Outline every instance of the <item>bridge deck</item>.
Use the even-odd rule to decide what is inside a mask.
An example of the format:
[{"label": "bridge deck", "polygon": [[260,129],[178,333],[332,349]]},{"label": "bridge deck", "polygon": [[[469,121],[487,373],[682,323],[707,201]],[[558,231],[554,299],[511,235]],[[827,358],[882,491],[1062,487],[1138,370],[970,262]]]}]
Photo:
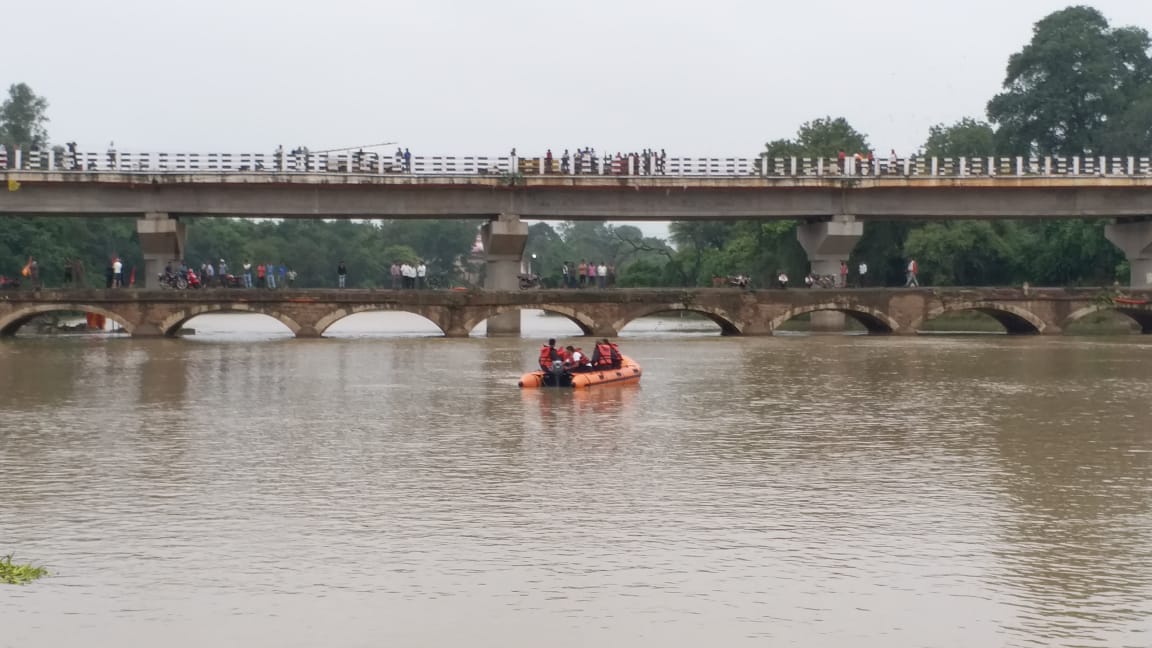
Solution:
[{"label": "bridge deck", "polygon": [[0,193],[0,214],[138,215],[145,213],[248,217],[399,218],[488,217],[505,213],[535,219],[653,220],[806,218],[819,219],[844,215],[881,219],[1144,217],[1152,215],[1152,160],[1146,157],[1004,158],[845,160],[814,158],[691,158],[594,160],[576,156],[567,164],[555,159],[488,156],[381,156],[374,154],[275,154],[58,153],[35,151],[0,160],[0,170],[10,191]]}]

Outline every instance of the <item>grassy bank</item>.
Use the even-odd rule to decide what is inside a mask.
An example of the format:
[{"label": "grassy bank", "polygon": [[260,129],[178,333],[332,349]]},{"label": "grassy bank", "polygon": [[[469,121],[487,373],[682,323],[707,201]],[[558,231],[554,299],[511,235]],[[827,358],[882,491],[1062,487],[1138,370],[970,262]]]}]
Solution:
[{"label": "grassy bank", "polygon": [[46,568],[20,564],[16,564],[12,562],[12,554],[0,558],[0,584],[7,584],[20,585],[28,583],[38,579],[48,574]]}]

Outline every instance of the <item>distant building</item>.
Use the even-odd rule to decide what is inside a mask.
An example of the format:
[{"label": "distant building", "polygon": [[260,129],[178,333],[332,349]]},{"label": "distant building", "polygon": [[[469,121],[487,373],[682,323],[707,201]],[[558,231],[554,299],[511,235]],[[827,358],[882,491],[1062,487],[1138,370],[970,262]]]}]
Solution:
[{"label": "distant building", "polygon": [[482,278],[482,272],[485,262],[485,252],[481,233],[479,230],[476,235],[475,240],[467,257],[458,257],[455,264],[459,276],[468,284],[474,286],[480,285]]}]

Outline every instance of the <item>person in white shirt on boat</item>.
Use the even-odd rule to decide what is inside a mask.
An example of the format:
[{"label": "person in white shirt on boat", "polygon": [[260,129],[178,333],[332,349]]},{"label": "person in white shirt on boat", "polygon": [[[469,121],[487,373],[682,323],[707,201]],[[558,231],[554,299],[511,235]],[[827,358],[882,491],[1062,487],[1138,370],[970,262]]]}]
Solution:
[{"label": "person in white shirt on boat", "polygon": [[569,370],[575,372],[587,371],[591,369],[590,359],[583,353],[582,349],[576,348],[569,344],[566,348],[568,355]]}]

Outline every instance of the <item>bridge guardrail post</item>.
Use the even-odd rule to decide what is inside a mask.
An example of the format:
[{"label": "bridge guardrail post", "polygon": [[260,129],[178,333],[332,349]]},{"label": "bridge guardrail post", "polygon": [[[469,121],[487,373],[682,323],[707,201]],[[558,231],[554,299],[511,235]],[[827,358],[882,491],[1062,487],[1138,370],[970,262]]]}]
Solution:
[{"label": "bridge guardrail post", "polygon": [[14,149],[14,155],[15,169],[22,169],[23,165],[22,154],[23,153],[20,147],[16,146]]}]

